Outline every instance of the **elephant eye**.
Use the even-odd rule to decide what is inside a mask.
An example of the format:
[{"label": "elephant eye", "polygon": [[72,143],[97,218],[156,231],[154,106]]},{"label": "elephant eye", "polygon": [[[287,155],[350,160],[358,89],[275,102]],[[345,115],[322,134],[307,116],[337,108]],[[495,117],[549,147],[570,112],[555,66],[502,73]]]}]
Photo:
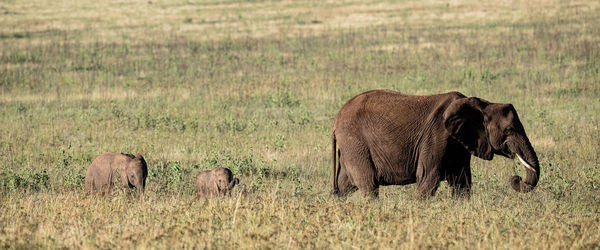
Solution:
[{"label": "elephant eye", "polygon": [[506,134],[510,135],[515,134],[515,132],[514,128],[510,127],[506,129]]}]

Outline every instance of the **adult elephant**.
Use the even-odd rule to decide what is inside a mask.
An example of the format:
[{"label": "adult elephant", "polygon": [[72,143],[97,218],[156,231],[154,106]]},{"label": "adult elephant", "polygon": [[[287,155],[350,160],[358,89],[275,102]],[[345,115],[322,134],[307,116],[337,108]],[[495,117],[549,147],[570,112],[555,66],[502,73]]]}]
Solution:
[{"label": "adult elephant", "polygon": [[446,180],[452,188],[454,194],[458,196],[469,196],[472,182],[470,163],[471,154],[486,160],[492,160],[495,154],[511,158],[517,157],[526,168],[527,176],[525,182],[518,176],[511,177],[510,182],[513,189],[520,192],[529,192],[536,186],[540,173],[538,158],[529,140],[514,108],[511,104],[492,103],[476,97],[467,97],[458,92],[427,96],[419,96],[405,95],[391,90],[373,90],[358,95],[348,101],[340,110],[335,118],[332,134],[333,176],[333,193],[339,196],[345,196],[359,189],[367,196],[377,197],[379,186],[386,185],[402,185],[416,183],[418,195],[422,197],[433,196],[438,188],[440,181]]}]

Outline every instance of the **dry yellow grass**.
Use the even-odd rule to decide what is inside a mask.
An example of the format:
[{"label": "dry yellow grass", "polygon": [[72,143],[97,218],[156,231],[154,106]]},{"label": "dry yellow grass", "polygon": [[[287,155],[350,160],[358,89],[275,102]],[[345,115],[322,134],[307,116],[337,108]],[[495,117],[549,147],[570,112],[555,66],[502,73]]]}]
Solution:
[{"label": "dry yellow grass", "polygon": [[[54,1],[42,0],[26,1],[0,1],[0,209],[0,248],[384,248],[486,248],[490,249],[539,248],[598,248],[600,236],[600,160],[600,72],[600,2],[544,0],[528,1],[223,1]],[[540,182],[534,193],[516,194],[506,186],[508,177],[524,172],[517,162],[499,156],[491,162],[473,158],[474,189],[470,200],[452,198],[444,182],[435,197],[425,201],[414,198],[414,185],[383,187],[378,200],[366,200],[358,193],[344,200],[330,196],[330,129],[335,112],[349,98],[365,90],[376,88],[394,89],[409,94],[431,94],[455,90],[492,101],[513,103],[539,156],[542,169]],[[84,169],[103,151],[143,153],[149,165],[147,192],[142,200],[118,189],[111,197],[86,196],[82,191]],[[192,180],[200,171],[217,166],[229,167],[242,180],[231,196],[205,200],[194,196]]]}]

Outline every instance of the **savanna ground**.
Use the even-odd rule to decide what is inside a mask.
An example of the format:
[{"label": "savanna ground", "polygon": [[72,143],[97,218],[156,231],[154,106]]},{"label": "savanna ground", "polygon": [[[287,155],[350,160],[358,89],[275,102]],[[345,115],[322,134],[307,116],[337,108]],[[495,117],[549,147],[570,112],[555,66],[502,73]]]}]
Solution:
[{"label": "savanna ground", "polygon": [[[600,248],[600,232],[600,2],[591,0],[485,1],[260,1],[134,1],[0,0],[0,248],[144,248],[148,247],[273,248]],[[358,192],[345,200],[330,196],[330,130],[335,113],[347,99],[368,89],[391,89],[410,94],[425,95],[455,90],[495,102],[513,103],[517,110],[541,162],[541,179],[535,191],[523,195],[508,189],[507,180],[514,174],[525,175],[518,162],[497,156],[492,162],[473,158],[474,189],[470,200],[453,198],[444,182],[435,197],[424,201],[414,196],[414,185],[382,187],[379,200],[365,200]],[[107,199],[83,194],[84,172],[95,157],[106,151],[144,154],[149,165],[146,195],[141,199],[118,189]],[[218,166],[229,167],[242,181],[230,196],[206,200],[195,198],[192,182],[200,171]]]}]

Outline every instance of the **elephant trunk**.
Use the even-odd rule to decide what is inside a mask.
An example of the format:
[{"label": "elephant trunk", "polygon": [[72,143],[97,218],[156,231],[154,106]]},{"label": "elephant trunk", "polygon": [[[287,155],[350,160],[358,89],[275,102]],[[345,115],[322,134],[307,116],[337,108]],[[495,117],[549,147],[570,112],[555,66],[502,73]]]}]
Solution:
[{"label": "elephant trunk", "polygon": [[230,190],[236,185],[239,183],[239,179],[238,178],[234,178],[228,185],[228,190]]},{"label": "elephant trunk", "polygon": [[519,160],[524,166],[526,170],[526,178],[524,182],[520,176],[512,176],[510,180],[511,186],[515,191],[526,193],[534,189],[538,182],[540,175],[540,169],[538,159],[536,153],[530,143],[526,136],[524,136],[523,141],[524,142],[522,146],[517,146],[513,151],[516,155]]},{"label": "elephant trunk", "polygon": [[144,192],[145,186],[145,182],[143,181],[139,181],[137,182],[136,182],[134,186],[136,187],[136,192],[140,195],[142,195]]}]

